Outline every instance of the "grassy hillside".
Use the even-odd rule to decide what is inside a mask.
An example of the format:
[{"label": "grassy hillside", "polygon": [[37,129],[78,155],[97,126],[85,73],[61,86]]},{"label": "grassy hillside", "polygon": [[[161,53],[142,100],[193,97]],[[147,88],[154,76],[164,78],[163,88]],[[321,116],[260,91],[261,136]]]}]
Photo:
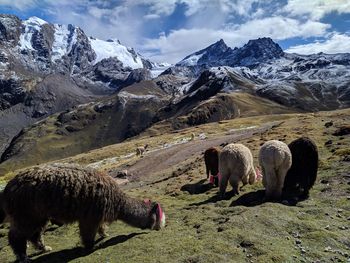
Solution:
[{"label": "grassy hillside", "polygon": [[[94,149],[120,142],[139,133],[151,125],[159,110],[166,102],[162,100],[157,100],[152,97],[145,99],[130,98],[126,100],[115,96],[100,102],[82,105],[72,110],[53,115],[27,128],[14,140],[3,156],[0,165],[0,176],[19,168],[76,155]],[[204,123],[215,122],[236,117],[245,117],[266,114],[277,114],[295,112],[295,110],[287,108],[265,99],[245,93],[233,93],[231,94],[219,94],[199,104],[192,105],[185,111],[179,111],[176,116],[155,124],[147,130],[153,131],[159,129],[161,133]],[[135,84],[123,90],[138,96],[146,96],[150,94],[156,94],[164,96],[160,91],[146,81],[139,84]]]},{"label": "grassy hillside", "polygon": [[[33,256],[33,262],[276,262],[347,262],[350,258],[350,171],[350,135],[336,136],[332,135],[336,130],[350,122],[350,109],[337,111],[306,114],[266,115],[257,117],[241,118],[203,125],[170,133],[165,123],[162,130],[151,129],[128,141],[98,149],[63,160],[91,165],[111,173],[120,169],[126,169],[136,172],[136,167],[144,167],[137,177],[131,177],[129,183],[121,186],[129,195],[160,201],[163,206],[168,219],[165,229],[158,231],[145,231],[130,227],[121,222],[116,222],[111,225],[109,231],[110,237],[98,241],[96,248],[91,254],[84,254],[80,247],[77,225],[58,227],[50,226],[45,235],[46,244],[53,247],[53,252],[40,255],[35,255],[31,245],[28,252]],[[288,206],[277,203],[261,203],[263,188],[261,182],[245,187],[239,195],[226,200],[217,200],[216,195],[218,189],[209,187],[206,181],[202,152],[202,148],[212,143],[228,143],[238,139],[252,150],[255,163],[260,145],[268,139],[278,139],[288,143],[304,134],[314,140],[319,148],[320,162],[318,178],[308,200],[301,202],[296,206]],[[0,262],[13,262],[14,257],[8,245],[6,235],[8,230],[6,225],[0,231]],[[192,149],[188,156],[184,154],[182,159],[175,153],[166,160],[162,166],[157,165],[161,153],[167,154],[172,149],[181,150]],[[134,155],[135,146],[150,143],[150,149],[142,159]],[[205,133],[207,139],[201,140],[197,136],[194,141],[187,141],[191,132],[198,134]],[[259,128],[272,122],[266,132]],[[327,128],[324,124],[331,121],[333,125]],[[169,149],[163,146],[169,143]],[[142,165],[147,161],[148,165]]]}]

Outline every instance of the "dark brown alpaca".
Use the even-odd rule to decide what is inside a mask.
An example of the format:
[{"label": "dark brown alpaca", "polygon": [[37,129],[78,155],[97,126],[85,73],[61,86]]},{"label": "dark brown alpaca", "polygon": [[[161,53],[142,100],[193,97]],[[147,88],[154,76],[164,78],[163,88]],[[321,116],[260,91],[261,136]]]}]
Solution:
[{"label": "dark brown alpaca", "polygon": [[317,176],[319,158],[318,155],[318,150],[316,144],[310,138],[306,137],[302,137],[295,140],[288,145],[292,155],[292,165],[288,172],[284,181],[283,196],[284,199],[289,200],[290,205],[302,200],[309,198],[309,191],[315,183]]},{"label": "dark brown alpaca", "polygon": [[216,186],[218,186],[218,182],[219,164],[219,151],[217,148],[213,147],[206,149],[204,156],[207,177],[208,179],[211,174],[214,178],[214,182]]},{"label": "dark brown alpaca", "polygon": [[27,240],[31,241],[38,249],[46,251],[51,249],[45,246],[42,238],[42,234],[49,219],[53,219],[57,222],[66,224],[78,221],[82,242],[85,248],[92,249],[96,233],[103,231],[103,225],[119,219],[130,225],[144,229],[148,228],[158,230],[165,225],[165,217],[159,204],[154,202],[146,202],[129,197],[119,189],[118,185],[114,179],[95,170],[83,168],[79,166],[66,164],[55,164],[36,167],[23,171],[14,178],[9,181],[3,192],[3,207],[6,214],[10,219],[11,225],[8,237],[11,246],[19,261],[27,261],[26,248]]}]

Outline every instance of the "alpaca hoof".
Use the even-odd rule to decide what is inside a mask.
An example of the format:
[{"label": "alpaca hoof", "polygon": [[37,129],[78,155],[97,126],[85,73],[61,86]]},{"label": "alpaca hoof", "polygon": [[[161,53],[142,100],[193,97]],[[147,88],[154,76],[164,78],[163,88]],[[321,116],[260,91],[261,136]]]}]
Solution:
[{"label": "alpaca hoof", "polygon": [[110,236],[108,233],[101,233],[99,234],[101,238],[106,238]]},{"label": "alpaca hoof", "polygon": [[52,251],[52,247],[48,246],[45,246],[42,248],[42,252],[47,252]]},{"label": "alpaca hoof", "polygon": [[30,257],[25,256],[23,257],[17,257],[19,263],[29,263],[32,261],[28,258]]}]

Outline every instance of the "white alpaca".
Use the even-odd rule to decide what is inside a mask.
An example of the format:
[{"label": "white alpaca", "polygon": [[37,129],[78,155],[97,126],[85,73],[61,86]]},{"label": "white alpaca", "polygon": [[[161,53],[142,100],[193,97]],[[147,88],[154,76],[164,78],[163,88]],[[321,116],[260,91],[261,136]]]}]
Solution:
[{"label": "white alpaca", "polygon": [[266,199],[277,199],[277,200],[281,198],[282,190],[284,182],[285,177],[292,164],[292,158],[290,150],[286,144],[280,141],[276,140],[271,140],[263,144],[259,152],[259,163],[262,169],[263,179],[263,184],[266,190]]},{"label": "white alpaca", "polygon": [[251,151],[247,147],[242,144],[229,144],[224,147],[220,153],[219,158],[219,169],[221,176],[219,184],[221,197],[224,197],[226,190],[228,182],[229,181],[232,187],[235,194],[239,194],[239,184],[242,180],[243,186],[249,183],[249,184],[253,184],[256,178],[256,174],[253,163],[253,159]]}]

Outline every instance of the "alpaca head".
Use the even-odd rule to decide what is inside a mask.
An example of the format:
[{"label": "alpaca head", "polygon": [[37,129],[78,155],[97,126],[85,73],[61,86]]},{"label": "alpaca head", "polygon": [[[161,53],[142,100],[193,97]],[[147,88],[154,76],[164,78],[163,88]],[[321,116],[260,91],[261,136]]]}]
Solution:
[{"label": "alpaca head", "polygon": [[148,199],[144,200],[144,202],[151,207],[150,214],[151,221],[150,222],[149,228],[152,230],[159,230],[165,226],[166,220],[165,214],[162,209],[160,204],[156,202],[152,202]]}]

